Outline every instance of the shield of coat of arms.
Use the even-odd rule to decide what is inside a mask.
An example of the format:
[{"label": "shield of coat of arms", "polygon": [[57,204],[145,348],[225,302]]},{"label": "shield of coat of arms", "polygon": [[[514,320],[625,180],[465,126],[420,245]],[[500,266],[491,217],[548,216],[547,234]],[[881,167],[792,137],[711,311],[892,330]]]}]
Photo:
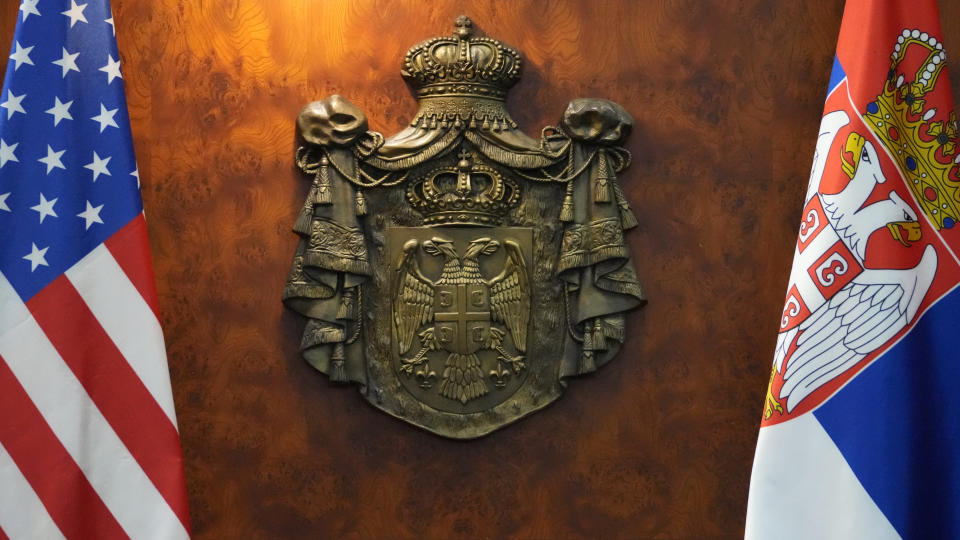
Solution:
[{"label": "shield of coat of arms", "polygon": [[285,304],[308,318],[300,346],[304,359],[336,383],[357,383],[365,399],[386,413],[443,436],[464,439],[479,437],[545,407],[561,395],[568,378],[592,372],[612,358],[625,339],[625,313],[645,302],[623,233],[637,223],[616,177],[630,164],[630,154],[620,145],[632,127],[632,118],[621,106],[603,99],[576,99],[568,105],[558,126],[547,126],[536,139],[519,130],[505,108],[507,91],[520,79],[521,54],[496,39],[475,36],[469,18],[459,17],[452,36],[430,39],[408,50],[401,73],[415,90],[421,108],[408,127],[390,138],[369,130],[365,114],[337,94],[307,105],[296,119],[302,142],[295,163],[311,180],[310,190],[293,230],[301,236],[283,296]]}]

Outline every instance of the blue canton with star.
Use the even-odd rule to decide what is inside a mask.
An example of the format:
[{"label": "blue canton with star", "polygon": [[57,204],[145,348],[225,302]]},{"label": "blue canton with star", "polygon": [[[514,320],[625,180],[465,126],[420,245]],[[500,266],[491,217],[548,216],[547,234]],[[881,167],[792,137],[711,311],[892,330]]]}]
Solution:
[{"label": "blue canton with star", "polygon": [[113,20],[108,0],[22,0],[0,99],[0,270],[25,302],[138,215],[142,207]]}]

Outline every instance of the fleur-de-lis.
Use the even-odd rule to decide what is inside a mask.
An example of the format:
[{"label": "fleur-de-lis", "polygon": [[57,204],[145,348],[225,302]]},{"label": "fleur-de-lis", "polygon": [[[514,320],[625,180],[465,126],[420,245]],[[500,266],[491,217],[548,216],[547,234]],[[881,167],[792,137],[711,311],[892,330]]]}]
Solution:
[{"label": "fleur-de-lis", "polygon": [[425,363],[420,365],[420,367],[415,370],[414,374],[419,386],[424,389],[430,389],[432,386],[432,380],[436,379],[436,375],[435,371],[429,369],[429,364]]},{"label": "fleur-de-lis", "polygon": [[511,374],[509,370],[504,368],[503,364],[498,358],[497,369],[489,371],[489,375],[494,382],[497,388],[501,388],[505,387],[508,379],[510,378]]}]

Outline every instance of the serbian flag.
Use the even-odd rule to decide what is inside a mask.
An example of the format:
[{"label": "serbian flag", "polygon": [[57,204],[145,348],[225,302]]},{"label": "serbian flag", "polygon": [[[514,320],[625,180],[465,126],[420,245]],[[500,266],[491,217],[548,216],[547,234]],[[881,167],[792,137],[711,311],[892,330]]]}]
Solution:
[{"label": "serbian flag", "polygon": [[795,247],[794,260],[779,328],[751,480],[746,529],[747,539],[817,539],[960,538],[960,328],[960,165],[960,152],[936,0],[847,0]]},{"label": "serbian flag", "polygon": [[108,0],[22,0],[0,98],[0,538],[56,539],[147,538],[188,538],[188,521],[181,452],[154,284],[113,19]]}]

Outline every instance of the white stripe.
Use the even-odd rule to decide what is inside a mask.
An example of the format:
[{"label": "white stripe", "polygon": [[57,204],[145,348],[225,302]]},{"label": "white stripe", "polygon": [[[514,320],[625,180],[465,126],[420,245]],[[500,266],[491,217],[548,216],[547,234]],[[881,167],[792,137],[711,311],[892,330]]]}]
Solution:
[{"label": "white stripe", "polygon": [[779,540],[860,540],[899,539],[899,535],[860,483],[838,449],[813,414],[808,413],[783,423],[761,428],[752,472],[745,533],[745,540],[763,540],[775,538]]},{"label": "white stripe", "polygon": [[70,369],[62,359],[4,276],[0,272],[0,310],[13,313],[4,320],[23,321],[14,327],[0,327],[0,353],[52,430],[82,471],[95,490],[128,535],[134,538],[188,538],[187,532],[172,510],[120,440]]},{"label": "white stripe", "polygon": [[101,325],[151,394],[176,427],[176,420],[162,330],[154,313],[106,247],[101,244],[65,273]]},{"label": "white stripe", "polygon": [[28,539],[63,539],[63,535],[48,513],[45,507],[2,444],[0,444],[0,528],[11,540]]}]

